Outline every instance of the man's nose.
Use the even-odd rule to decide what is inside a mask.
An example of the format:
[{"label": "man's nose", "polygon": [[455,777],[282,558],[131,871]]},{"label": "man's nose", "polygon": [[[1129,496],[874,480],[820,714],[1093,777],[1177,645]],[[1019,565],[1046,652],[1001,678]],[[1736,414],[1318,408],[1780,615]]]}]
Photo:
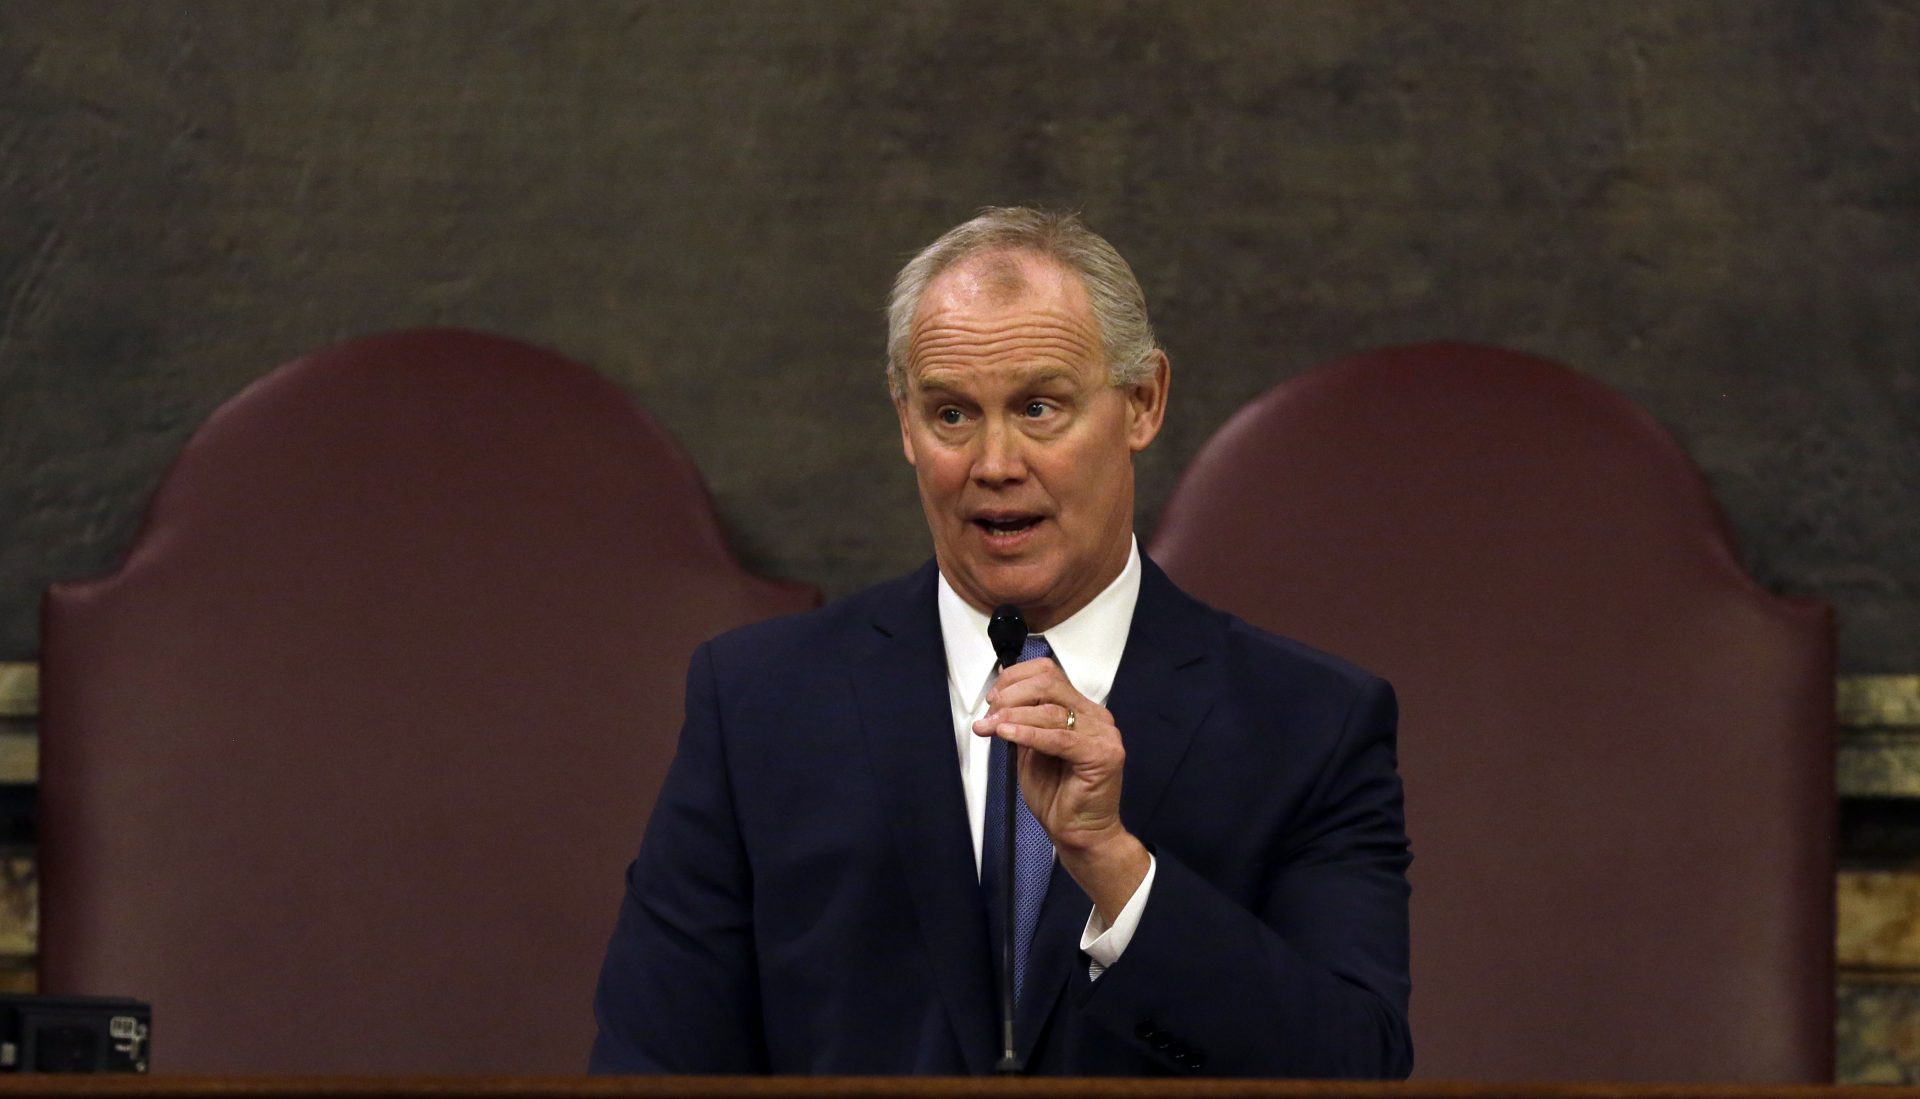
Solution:
[{"label": "man's nose", "polygon": [[978,438],[979,449],[973,465],[973,477],[979,484],[997,485],[1019,481],[1026,476],[1024,456],[1024,437],[1009,425],[996,420],[988,420]]}]

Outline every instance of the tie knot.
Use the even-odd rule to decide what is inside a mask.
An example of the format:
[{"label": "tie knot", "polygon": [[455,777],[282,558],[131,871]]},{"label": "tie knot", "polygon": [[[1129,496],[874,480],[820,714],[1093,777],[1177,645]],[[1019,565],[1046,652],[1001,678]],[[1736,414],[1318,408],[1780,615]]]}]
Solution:
[{"label": "tie knot", "polygon": [[1019,658],[1021,662],[1042,658],[1050,658],[1053,654],[1051,648],[1043,636],[1039,635],[1031,635],[1026,638]]}]

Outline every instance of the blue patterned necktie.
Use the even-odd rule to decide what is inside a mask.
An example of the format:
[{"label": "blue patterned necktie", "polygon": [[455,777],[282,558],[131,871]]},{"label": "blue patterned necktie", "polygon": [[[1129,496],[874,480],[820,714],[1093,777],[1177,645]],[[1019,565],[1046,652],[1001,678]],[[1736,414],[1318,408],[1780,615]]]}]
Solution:
[{"label": "blue patterned necktie", "polygon": [[[1050,839],[1014,786],[1013,795],[1018,800],[1015,833],[1014,873],[1015,883],[1015,941],[1014,996],[1017,1005],[1025,982],[1032,936],[1052,872],[1054,852]],[[1009,744],[996,736],[991,742],[988,767],[989,776],[983,834],[983,883],[988,903],[988,921],[994,935],[994,958],[999,958],[1003,904],[1000,896],[1007,788],[1005,760]],[[1052,657],[1052,651],[1042,636],[1027,637],[1019,661]]]}]

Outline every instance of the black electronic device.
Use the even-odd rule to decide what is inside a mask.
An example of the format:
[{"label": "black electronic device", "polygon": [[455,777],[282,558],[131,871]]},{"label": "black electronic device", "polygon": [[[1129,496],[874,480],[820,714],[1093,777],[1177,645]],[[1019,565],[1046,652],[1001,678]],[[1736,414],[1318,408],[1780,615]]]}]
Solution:
[{"label": "black electronic device", "polygon": [[[1004,755],[1004,785],[1007,795],[1005,799],[999,888],[1002,902],[1002,949],[1000,963],[1000,1008],[1001,1052],[995,1066],[996,1074],[1018,1074],[1024,1071],[1014,1043],[1015,899],[1015,876],[1013,872],[1016,848],[1017,804],[1021,796],[1018,784],[1018,752],[1010,743]],[[990,616],[988,631],[1001,671],[1018,662],[1029,631],[1019,608],[1002,604]]]},{"label": "black electronic device", "polygon": [[998,606],[990,617],[988,628],[989,637],[1002,669],[1009,667],[1018,662],[1029,631],[1022,614],[1018,608],[1010,604]]},{"label": "black electronic device", "polygon": [[64,996],[0,995],[0,1072],[63,1073],[147,1073],[150,1057],[151,1006],[130,998]]}]

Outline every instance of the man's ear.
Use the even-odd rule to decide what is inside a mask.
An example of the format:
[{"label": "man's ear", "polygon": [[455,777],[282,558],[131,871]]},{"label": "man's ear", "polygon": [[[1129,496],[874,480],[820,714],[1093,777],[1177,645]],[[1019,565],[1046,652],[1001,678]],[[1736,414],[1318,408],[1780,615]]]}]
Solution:
[{"label": "man's ear", "polygon": [[910,465],[917,465],[912,436],[908,420],[909,415],[904,397],[894,397],[893,402],[899,422],[903,452],[906,459]]},{"label": "man's ear", "polygon": [[1125,396],[1128,403],[1128,441],[1131,451],[1137,453],[1145,449],[1157,435],[1163,423],[1170,387],[1170,362],[1163,351],[1156,349],[1151,353],[1154,365],[1148,379],[1125,386]]}]

